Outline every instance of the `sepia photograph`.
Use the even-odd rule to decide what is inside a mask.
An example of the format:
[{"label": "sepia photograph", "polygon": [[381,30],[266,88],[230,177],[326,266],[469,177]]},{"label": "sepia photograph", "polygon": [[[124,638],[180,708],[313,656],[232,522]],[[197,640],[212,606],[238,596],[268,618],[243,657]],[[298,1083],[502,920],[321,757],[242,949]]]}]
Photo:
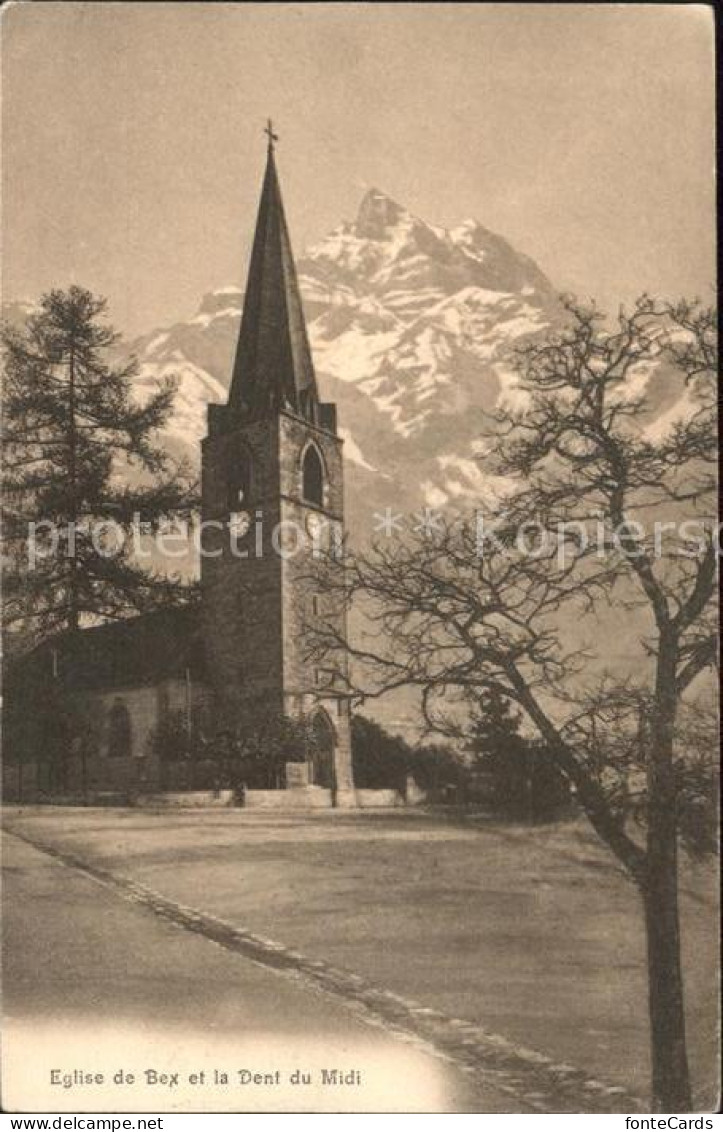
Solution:
[{"label": "sepia photograph", "polygon": [[[362,1114],[607,1115],[627,1130],[657,1127],[643,1114],[677,1114],[676,1128],[711,1129],[720,1101],[717,347],[714,10],[707,4],[13,1],[2,6],[2,987],[0,1101],[7,1128],[170,1129],[185,1114]],[[43,1125],[6,1114],[59,1114]]]}]

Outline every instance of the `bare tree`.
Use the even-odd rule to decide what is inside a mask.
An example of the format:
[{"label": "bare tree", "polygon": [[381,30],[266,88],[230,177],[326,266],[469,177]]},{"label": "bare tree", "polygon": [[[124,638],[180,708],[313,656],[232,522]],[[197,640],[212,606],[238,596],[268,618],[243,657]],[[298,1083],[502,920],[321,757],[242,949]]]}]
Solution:
[{"label": "bare tree", "polygon": [[[363,697],[404,686],[417,686],[428,725],[442,731],[464,730],[464,708],[484,690],[499,693],[520,707],[559,769],[567,776],[588,819],[637,887],[645,906],[654,1110],[679,1111],[692,1107],[685,1036],[678,899],[678,837],[696,827],[688,803],[711,779],[680,742],[679,711],[686,693],[715,658],[715,394],[716,316],[696,303],[661,304],[643,295],[630,315],[622,311],[611,327],[599,312],[568,302],[565,328],[553,337],[528,344],[518,355],[517,409],[501,409],[486,440],[486,466],[506,487],[493,514],[463,517],[378,543],[366,554],[347,551],[344,578],[330,570],[324,584],[347,604],[361,597],[362,630],[353,642],[341,637],[336,622],[309,627],[310,651],[316,655],[354,657],[354,688]],[[606,632],[629,659],[625,671],[609,672]],[[582,646],[579,629],[587,623],[595,632],[594,646]]]}]

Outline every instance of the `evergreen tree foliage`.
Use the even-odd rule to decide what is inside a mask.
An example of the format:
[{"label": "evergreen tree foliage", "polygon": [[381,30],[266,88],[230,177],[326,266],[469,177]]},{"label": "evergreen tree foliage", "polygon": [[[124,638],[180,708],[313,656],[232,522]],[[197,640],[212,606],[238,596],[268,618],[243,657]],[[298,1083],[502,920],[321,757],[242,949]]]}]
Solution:
[{"label": "evergreen tree foliage", "polygon": [[378,723],[356,713],[352,718],[351,733],[354,782],[357,787],[368,789],[396,789],[403,792],[412,754],[411,748],[402,737],[390,734]]},{"label": "evergreen tree foliage", "polygon": [[187,467],[176,466],[158,442],[158,434],[173,412],[174,381],[163,382],[143,403],[134,396],[135,361],[118,365],[112,356],[119,337],[105,321],[106,301],[75,285],[65,290],[54,290],[43,296],[37,309],[22,328],[6,327],[2,333],[5,361],[3,428],[4,454],[5,624],[13,639],[30,645],[56,632],[128,615],[192,596],[194,588],[159,568],[141,563],[137,553],[137,522],[149,534],[167,519],[188,513],[195,499]]},{"label": "evergreen tree foliage", "polygon": [[496,809],[501,812],[534,820],[543,820],[556,816],[569,797],[569,791],[563,777],[556,768],[542,742],[520,735],[521,713],[515,712],[510,703],[496,687],[481,693],[473,719],[468,750],[472,756],[474,768],[488,778],[490,784],[489,797]]}]

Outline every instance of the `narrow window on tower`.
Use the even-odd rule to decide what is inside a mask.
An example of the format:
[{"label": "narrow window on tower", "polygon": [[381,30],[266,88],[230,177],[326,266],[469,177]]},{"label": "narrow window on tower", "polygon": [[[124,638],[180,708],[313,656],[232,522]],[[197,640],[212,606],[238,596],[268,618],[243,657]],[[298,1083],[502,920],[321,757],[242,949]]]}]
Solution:
[{"label": "narrow window on tower", "polygon": [[226,488],[227,492],[226,507],[229,513],[237,512],[247,508],[252,486],[252,471],[251,458],[248,450],[243,447],[233,448],[226,460]]},{"label": "narrow window on tower", "polygon": [[303,457],[302,474],[302,493],[305,501],[319,507],[323,506],[323,496],[324,476],[321,458],[317,450],[313,445],[309,445]]},{"label": "narrow window on tower", "polygon": [[312,611],[314,616],[319,616],[321,612],[321,596],[315,593],[312,597]]},{"label": "narrow window on tower", "polygon": [[336,674],[334,670],[329,668],[314,668],[315,687],[329,690],[335,686],[337,682]]}]

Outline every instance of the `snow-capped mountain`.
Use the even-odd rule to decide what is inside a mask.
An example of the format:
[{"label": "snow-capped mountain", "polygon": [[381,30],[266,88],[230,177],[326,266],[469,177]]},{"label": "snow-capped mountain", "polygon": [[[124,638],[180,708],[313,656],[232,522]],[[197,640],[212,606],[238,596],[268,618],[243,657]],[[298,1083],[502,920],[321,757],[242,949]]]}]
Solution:
[{"label": "snow-capped mountain", "polygon": [[[548,330],[560,313],[554,288],[534,262],[473,219],[448,230],[426,223],[380,192],[372,189],[363,198],[356,221],[342,224],[296,260],[319,383],[324,399],[337,401],[347,460],[347,489],[350,517],[367,529],[373,510],[389,506],[400,512],[424,504],[437,508],[459,496],[476,495],[486,487],[475,454],[487,413],[503,398],[514,396],[513,349],[529,337]],[[141,364],[140,380],[145,383],[175,373],[180,385],[171,439],[194,456],[205,429],[206,403],[224,399],[228,387],[243,295],[239,288],[225,287],[205,296],[197,313],[189,320],[141,338],[131,345]]]},{"label": "snow-capped mountain", "polygon": [[[321,396],[338,404],[340,428],[345,440],[346,515],[350,532],[361,539],[379,529],[379,517],[414,512],[425,506],[441,510],[463,501],[484,505],[497,486],[483,472],[479,461],[480,439],[489,425],[488,412],[516,398],[514,348],[560,324],[562,311],[555,289],[534,262],[473,219],[448,230],[426,223],[380,192],[372,190],[363,198],[356,221],[343,223],[296,259]],[[146,335],[123,347],[139,359],[139,396],[159,378],[172,375],[179,381],[175,412],[166,437],[171,450],[198,463],[208,403],[226,400],[244,295],[238,286],[226,286],[204,296],[196,313],[188,319]],[[679,375],[667,379],[664,366],[640,365],[634,390],[651,392],[651,431],[669,428],[684,407]],[[373,712],[395,728],[416,717],[416,701],[402,693]],[[31,304],[11,303],[3,310],[7,321],[20,325],[32,310]]]}]

